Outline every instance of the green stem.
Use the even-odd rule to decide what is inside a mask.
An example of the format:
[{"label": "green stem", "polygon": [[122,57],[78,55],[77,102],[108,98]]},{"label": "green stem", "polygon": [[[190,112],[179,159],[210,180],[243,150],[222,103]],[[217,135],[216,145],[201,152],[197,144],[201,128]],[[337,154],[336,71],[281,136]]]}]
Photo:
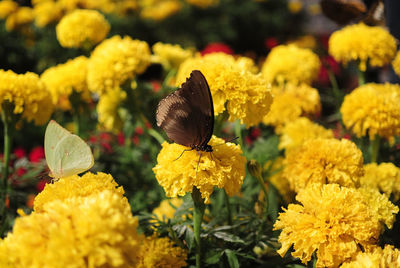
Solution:
[{"label": "green stem", "polygon": [[159,142],[160,145],[165,141],[161,134],[160,134],[152,128],[150,129],[148,129],[148,133]]},{"label": "green stem", "polygon": [[333,92],[336,98],[340,98],[341,96],[341,92],[340,92],[338,84],[334,74],[331,70],[328,70],[328,74],[330,81],[332,85]]},{"label": "green stem", "polygon": [[201,225],[204,213],[205,207],[204,200],[201,196],[201,194],[199,190],[195,187],[193,187],[192,196],[192,197],[194,204],[194,213],[193,217],[194,225],[194,236],[196,244],[196,268],[201,268],[202,266],[202,254],[201,231]]},{"label": "green stem", "polygon": [[378,159],[379,154],[380,142],[380,136],[378,135],[376,135],[374,139],[371,142],[371,163],[376,163]]},{"label": "green stem", "polygon": [[225,202],[227,207],[227,212],[228,224],[231,225],[232,225],[232,217],[231,208],[230,204],[229,197],[225,190],[224,191]]},{"label": "green stem", "polygon": [[73,119],[75,130],[75,134],[78,136],[80,136],[81,133],[79,132],[81,131],[80,124],[80,120],[79,115],[77,111],[75,111],[73,115]]},{"label": "green stem", "polygon": [[240,138],[239,139],[239,143],[242,149],[243,147],[243,142],[242,137],[241,124],[239,120],[238,119],[235,123],[235,133],[236,137]]},{"label": "green stem", "polygon": [[358,68],[358,72],[359,86],[360,86],[364,85],[366,83],[365,72],[359,69]]}]

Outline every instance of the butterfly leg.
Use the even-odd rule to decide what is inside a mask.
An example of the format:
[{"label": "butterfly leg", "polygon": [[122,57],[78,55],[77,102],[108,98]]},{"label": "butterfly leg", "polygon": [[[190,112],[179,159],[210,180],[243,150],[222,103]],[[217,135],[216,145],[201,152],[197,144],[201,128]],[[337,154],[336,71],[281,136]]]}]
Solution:
[{"label": "butterfly leg", "polygon": [[216,159],[221,162],[221,160],[216,157],[215,156],[213,153],[214,152],[210,152],[211,159],[214,161],[214,156],[215,158]]},{"label": "butterfly leg", "polygon": [[175,161],[179,159],[184,153],[184,152],[189,151],[191,151],[195,149],[193,148],[191,149],[187,149],[183,150],[181,154],[180,153],[179,157],[172,161]]},{"label": "butterfly leg", "polygon": [[197,152],[199,153],[199,159],[197,165],[196,174],[198,171],[199,165],[202,154],[201,152]]}]

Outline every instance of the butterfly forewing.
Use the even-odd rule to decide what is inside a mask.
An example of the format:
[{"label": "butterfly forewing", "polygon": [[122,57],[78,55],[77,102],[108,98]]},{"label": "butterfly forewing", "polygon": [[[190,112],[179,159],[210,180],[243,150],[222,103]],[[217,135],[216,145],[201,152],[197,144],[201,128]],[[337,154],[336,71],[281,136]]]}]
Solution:
[{"label": "butterfly forewing", "polygon": [[207,81],[200,71],[194,70],[180,89],[161,100],[158,106],[156,117],[157,121],[157,125],[163,129],[171,140],[177,143],[188,147],[197,148],[202,148],[207,145],[213,133],[214,117],[213,103],[209,87]]}]

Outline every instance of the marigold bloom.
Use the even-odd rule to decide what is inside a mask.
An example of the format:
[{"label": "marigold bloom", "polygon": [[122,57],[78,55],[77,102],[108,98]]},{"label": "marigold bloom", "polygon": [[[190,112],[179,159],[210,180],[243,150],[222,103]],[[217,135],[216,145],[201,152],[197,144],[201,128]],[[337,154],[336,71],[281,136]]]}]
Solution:
[{"label": "marigold bloom", "polygon": [[6,20],[6,30],[9,31],[16,30],[22,27],[32,23],[34,19],[34,16],[33,9],[28,7],[19,7],[16,11],[8,15],[7,19]]},{"label": "marigold bloom", "polygon": [[385,245],[384,249],[377,246],[372,249],[371,251],[367,252],[361,252],[357,254],[355,258],[354,257],[352,261],[344,263],[339,267],[343,268],[366,268],[377,267],[381,268],[390,267],[400,267],[400,253],[399,249],[395,248],[391,245]]},{"label": "marigold bloom", "polygon": [[74,175],[69,177],[61,178],[54,183],[46,184],[44,190],[36,196],[34,204],[34,212],[43,212],[44,210],[45,204],[58,200],[64,201],[71,198],[78,197],[85,197],[108,190],[114,192],[123,198],[124,192],[123,188],[118,186],[111,175],[99,172],[100,173],[95,174],[88,172],[82,176]]},{"label": "marigold bloom", "polygon": [[90,92],[89,92],[86,80],[87,76],[87,69],[88,59],[84,56],[80,56],[76,58],[68,61],[66,63],[57,65],[46,70],[41,76],[41,81],[43,81],[47,88],[50,92],[52,96],[53,103],[65,109],[71,109],[71,104],[69,100],[70,95],[74,92],[79,93],[82,100],[88,102],[91,100]]},{"label": "marigold bloom", "polygon": [[359,61],[359,66],[360,70],[365,71],[367,67],[367,61],[370,66],[377,67],[381,67],[391,62],[395,56],[396,50],[396,43],[395,39],[388,31],[381,27],[377,26],[368,26],[362,23],[347,26],[333,33],[329,40],[329,52],[336,60],[345,64],[351,61]]},{"label": "marigold bloom", "polygon": [[158,42],[152,46],[152,49],[155,55],[153,59],[153,61],[161,63],[165,69],[177,69],[182,62],[189,58],[193,56],[193,51],[187,49],[183,49],[180,45],[165,44],[160,42]]},{"label": "marigold bloom", "polygon": [[292,189],[297,192],[311,183],[321,183],[319,184],[334,183],[348,187],[357,187],[359,183],[359,177],[364,174],[363,165],[363,158],[362,153],[353,142],[345,139],[340,140],[317,138],[319,139],[308,140],[302,145],[288,152],[286,156],[286,166],[283,174],[288,178]]},{"label": "marigold bloom", "polygon": [[98,119],[100,127],[106,130],[111,131],[117,132],[122,130],[123,125],[123,121],[118,113],[118,109],[120,105],[126,98],[126,92],[118,87],[112,90],[108,90],[106,93],[102,94],[96,108],[98,115]]},{"label": "marigold bloom", "polygon": [[207,8],[211,6],[216,5],[219,3],[219,0],[184,0],[191,5],[193,5],[202,8]]},{"label": "marigold bloom", "polygon": [[133,78],[137,74],[143,73],[150,64],[150,48],[146,42],[138,40],[133,40],[128,36],[122,38],[118,35],[104,41],[96,47],[91,56],[88,67],[88,85],[90,90],[97,93],[102,94],[108,90],[118,87],[128,80]]},{"label": "marigold bloom", "polygon": [[10,0],[3,0],[1,1],[0,2],[0,19],[4,19],[8,17],[11,13],[15,12],[18,8],[18,6],[17,2]]},{"label": "marigold bloom", "polygon": [[141,11],[140,15],[142,18],[151,19],[156,21],[160,21],[165,19],[175,14],[181,10],[181,4],[179,1],[175,0],[142,0],[140,1]]},{"label": "marigold bloom", "polygon": [[140,243],[137,232],[138,220],[132,216],[131,210],[127,199],[114,191],[104,190],[87,196],[73,196],[65,200],[58,199],[44,205],[45,214],[34,212],[28,216],[17,218],[12,233],[9,233],[0,246],[1,250],[6,252],[6,261],[12,267],[50,267],[54,268],[65,267],[134,267]]},{"label": "marigold bloom", "polygon": [[210,195],[212,194],[214,186],[225,189],[228,195],[232,196],[240,190],[245,174],[245,166],[246,160],[242,155],[241,147],[232,143],[227,143],[222,139],[213,136],[209,143],[213,148],[213,153],[201,152],[201,157],[199,162],[199,153],[195,150],[185,152],[180,156],[183,151],[188,148],[178,144],[170,144],[166,142],[162,143],[162,148],[157,158],[157,164],[153,169],[159,183],[164,189],[168,197],[184,196],[188,192],[192,192],[193,187],[197,187],[201,193],[206,203],[210,202]]},{"label": "marigold bloom", "polygon": [[307,263],[315,252],[317,257],[317,267],[337,267],[342,263],[349,260],[361,252],[360,245],[365,248],[376,242],[379,236],[382,227],[369,208],[369,204],[364,197],[357,189],[342,187],[336,184],[329,184],[323,185],[317,184],[313,184],[299,192],[295,199],[302,204],[291,204],[279,216],[278,220],[274,226],[274,230],[282,230],[278,241],[283,245],[277,252],[283,257],[292,245],[294,249],[291,256],[300,258],[303,263]]},{"label": "marigold bloom", "polygon": [[272,49],[262,67],[262,73],[268,82],[275,83],[281,85],[286,82],[290,82],[296,84],[303,83],[310,84],[317,78],[321,63],[317,55],[309,49],[304,48],[300,48],[295,45],[279,45]]},{"label": "marigold bloom", "polygon": [[324,127],[317,124],[311,121],[305,117],[301,117],[291,122],[288,122],[283,128],[281,134],[279,146],[279,149],[284,149],[287,151],[303,144],[305,141],[317,138],[332,138],[334,137],[332,129],[325,129]]},{"label": "marigold bloom", "polygon": [[310,117],[318,115],[321,110],[321,106],[320,97],[317,89],[313,88],[306,84],[297,85],[291,84],[286,84],[284,88],[273,87],[272,92],[274,99],[270,111],[263,119],[263,124],[274,126],[277,133],[281,132],[284,125],[294,120],[303,116],[306,117]]},{"label": "marigold bloom", "polygon": [[166,219],[170,219],[174,218],[174,214],[177,208],[182,205],[183,201],[183,199],[179,198],[174,198],[172,199],[166,199],[162,201],[161,202],[159,206],[152,211],[152,213],[156,215],[156,217],[160,220]]},{"label": "marigold bloom", "polygon": [[360,186],[364,187],[376,189],[388,195],[389,197],[392,196],[394,201],[399,200],[400,196],[400,169],[392,163],[380,163],[379,165],[375,163],[371,163],[364,166],[365,174],[360,179]]},{"label": "marigold bloom", "polygon": [[154,235],[149,237],[144,238],[143,242],[139,250],[137,261],[137,265],[134,267],[141,268],[166,267],[186,267],[187,250],[173,245],[175,244],[167,237],[160,238]]},{"label": "marigold bloom", "polygon": [[386,138],[392,141],[394,137],[400,135],[400,86],[395,84],[380,84],[370,83],[359,87],[346,96],[342,104],[340,111],[342,115],[342,120],[347,129],[349,129],[358,137],[362,137],[368,134],[371,140],[375,138],[376,135]]},{"label": "marigold bloom", "polygon": [[177,85],[181,85],[181,83],[185,82],[192,70],[200,70],[207,79],[213,99],[215,116],[224,111],[226,107],[230,116],[228,120],[233,121],[239,119],[248,127],[258,124],[268,112],[272,101],[272,97],[266,82],[260,75],[256,75],[252,73],[253,65],[240,59],[236,60],[233,56],[222,53],[214,53],[191,58],[182,63],[178,71],[176,81]]},{"label": "marigold bloom", "polygon": [[39,27],[43,27],[51,23],[58,22],[61,18],[63,15],[63,11],[61,6],[59,2],[48,1],[44,1],[36,4],[35,4],[33,9],[35,17],[35,24]]},{"label": "marigold bloom", "polygon": [[34,121],[35,124],[42,125],[48,121],[53,111],[53,107],[50,94],[46,89],[44,85],[36,74],[29,72],[22,74],[16,74],[10,70],[6,71],[0,69],[0,107],[6,103],[11,103],[13,106],[13,114],[21,114],[22,118],[28,121]]},{"label": "marigold bloom", "polygon": [[92,46],[102,41],[107,35],[110,29],[110,26],[102,14],[95,10],[80,10],[78,9],[63,17],[59,23],[56,27],[57,38],[61,45],[61,46],[71,48],[78,48],[83,46],[85,42],[89,42]]}]

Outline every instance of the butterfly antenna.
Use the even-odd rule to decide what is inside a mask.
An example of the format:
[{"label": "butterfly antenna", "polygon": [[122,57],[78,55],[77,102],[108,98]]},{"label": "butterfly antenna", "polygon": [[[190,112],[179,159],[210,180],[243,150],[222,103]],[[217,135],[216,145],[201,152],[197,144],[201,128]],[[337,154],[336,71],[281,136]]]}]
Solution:
[{"label": "butterfly antenna", "polygon": [[188,151],[192,151],[194,148],[190,149],[187,149],[183,150],[179,157],[172,161],[175,161],[179,159],[184,153],[184,152]]},{"label": "butterfly antenna", "polygon": [[235,140],[239,139],[239,137],[236,137],[230,140],[226,141],[225,142],[220,144],[214,145],[212,146],[214,147],[226,144],[226,143],[231,142]]}]

